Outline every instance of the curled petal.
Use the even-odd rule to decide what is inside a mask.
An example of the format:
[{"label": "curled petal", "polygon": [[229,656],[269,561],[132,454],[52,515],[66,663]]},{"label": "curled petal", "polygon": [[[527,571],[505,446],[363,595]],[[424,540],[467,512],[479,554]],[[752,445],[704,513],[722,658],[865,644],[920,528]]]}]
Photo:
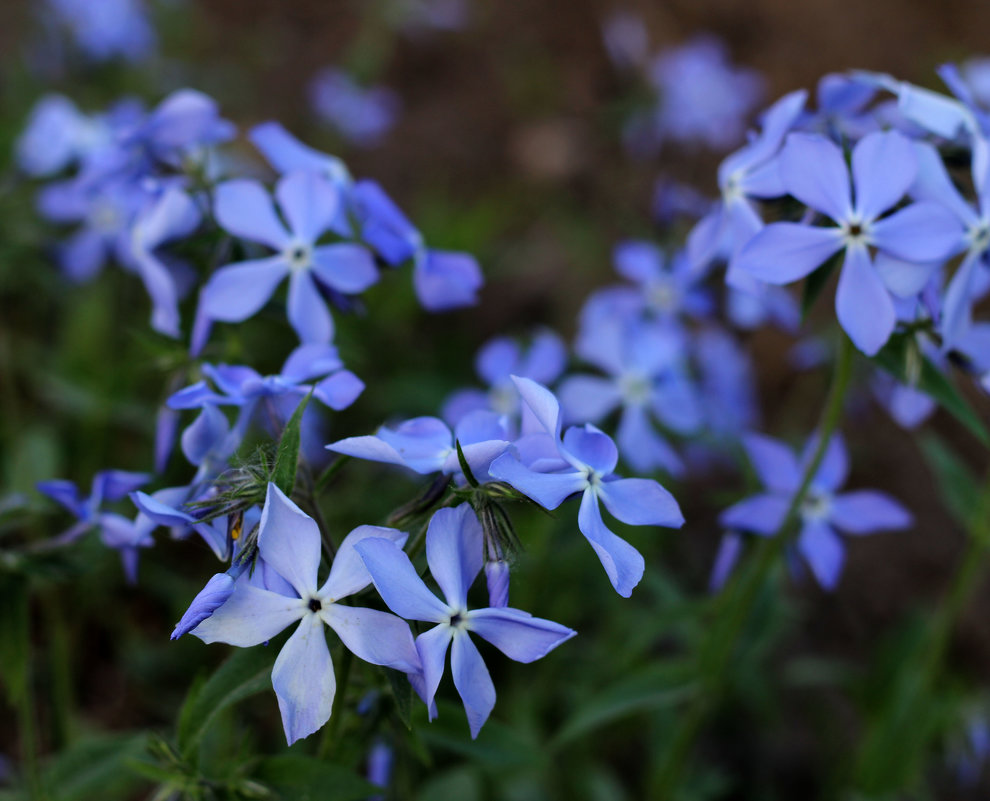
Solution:
[{"label": "curled petal", "polygon": [[633,589],[641,579],[646,565],[642,556],[633,546],[610,531],[603,522],[596,498],[593,492],[587,490],[583,495],[578,518],[579,528],[591,544],[599,558],[611,583],[617,592],[624,597],[629,597]]},{"label": "curled petal", "polygon": [[306,613],[305,604],[301,599],[292,598],[254,586],[242,581],[236,587],[226,602],[193,629],[192,633],[207,643],[222,642],[241,647],[247,647],[266,642]]},{"label": "curled petal", "polygon": [[469,611],[470,630],[489,642],[510,658],[518,662],[528,663],[541,658],[568,639],[575,636],[577,632],[552,621],[534,617],[523,611],[511,608],[489,608]]},{"label": "curled petal", "polygon": [[316,592],[316,581],[321,552],[321,544],[319,528],[314,520],[304,513],[273,483],[269,483],[259,528],[259,550],[264,560],[292,585],[302,598],[307,598]]}]

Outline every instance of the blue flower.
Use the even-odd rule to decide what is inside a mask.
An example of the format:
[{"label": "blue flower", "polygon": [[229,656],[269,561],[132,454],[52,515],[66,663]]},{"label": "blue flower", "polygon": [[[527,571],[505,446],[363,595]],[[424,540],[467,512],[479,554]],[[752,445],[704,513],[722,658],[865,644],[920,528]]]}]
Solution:
[{"label": "blue flower", "polygon": [[371,254],[362,245],[346,242],[317,246],[317,240],[335,224],[341,201],[339,190],[318,173],[294,172],[279,179],[275,194],[289,227],[288,231],[277,216],[271,199],[261,185],[252,180],[240,179],[226,182],[217,187],[214,212],[220,225],[233,234],[244,239],[261,243],[278,252],[275,256],[227,265],[212,275],[201,296],[205,314],[216,321],[239,322],[255,314],[269,299],[279,284],[289,276],[288,318],[301,340],[308,343],[329,343],[333,335],[332,318],[319,290],[320,286],[346,294],[360,293],[376,282],[378,275]]},{"label": "blue flower", "polygon": [[406,555],[394,541],[370,537],[355,546],[387,606],[400,617],[438,624],[417,637],[416,646],[421,659],[425,684],[424,699],[433,716],[433,701],[444,671],[447,649],[451,648],[451,667],[455,685],[464,703],[472,737],[476,737],[495,704],[495,690],[488,671],[469,634],[473,632],[489,642],[514,661],[529,663],[543,656],[577,633],[559,624],[534,617],[523,611],[508,607],[468,609],[467,594],[483,565],[483,534],[481,526],[470,505],[464,504],[455,508],[439,509],[431,519],[426,536],[427,560],[433,577],[441,588],[445,600],[440,600],[427,587]]},{"label": "blue flower", "polygon": [[[845,556],[845,546],[839,531],[847,535],[858,536],[881,530],[903,529],[911,525],[912,517],[897,501],[885,494],[874,490],[862,490],[839,494],[848,472],[848,455],[841,438],[837,435],[830,440],[823,460],[799,508],[800,529],[796,549],[822,588],[833,589],[839,582]],[[799,460],[788,446],[765,435],[749,434],[742,440],[748,456],[767,492],[746,499],[725,510],[719,517],[720,524],[731,531],[741,531],[769,537],[778,533],[794,496],[799,487],[804,470],[817,444],[817,437],[812,437]],[[720,576],[728,575],[724,557],[717,566]]]},{"label": "blue flower", "polygon": [[619,594],[628,597],[643,575],[645,564],[642,556],[634,547],[607,528],[601,516],[599,501],[618,519],[630,525],[656,525],[678,528],[685,521],[674,497],[656,481],[645,479],[621,479],[613,475],[619,454],[611,438],[591,425],[569,428],[561,441],[560,404],[550,391],[529,379],[514,378],[517,388],[539,431],[516,442],[516,453],[506,452],[492,463],[489,474],[496,479],[505,481],[546,509],[556,509],[568,496],[582,494],[577,526],[595,550],[613,586]]},{"label": "blue flower", "polygon": [[322,586],[316,586],[321,550],[319,530],[315,522],[270,483],[261,521],[258,540],[259,555],[288,583],[289,592],[277,592],[240,581],[225,602],[191,631],[206,643],[219,641],[242,647],[261,644],[298,621],[298,625],[281,650],[273,668],[272,679],[289,745],[321,728],[330,717],[335,690],[334,672],[323,629],[324,623],[334,631],[347,649],[365,661],[410,673],[420,673],[420,661],[407,623],[388,613],[338,603],[342,599],[361,591],[372,581],[356,550],[358,543],[369,538],[391,544],[404,543],[407,535],[396,530],[364,525],[350,533],[341,544],[331,566],[329,576]]},{"label": "blue flower", "polygon": [[314,76],[309,86],[310,102],[317,116],[332,126],[350,143],[363,147],[371,147],[379,143],[393,126],[397,118],[400,106],[399,98],[392,90],[382,87],[360,87],[346,71],[336,68],[324,68]]},{"label": "blue flower", "polygon": [[46,0],[56,22],[67,28],[79,50],[92,61],[106,61],[118,57],[130,62],[139,62],[153,54],[156,44],[155,32],[150,23],[145,4],[138,0]]},{"label": "blue flower", "polygon": [[243,429],[259,401],[269,398],[276,402],[287,398],[292,411],[304,395],[312,391],[314,397],[329,408],[339,411],[351,405],[364,389],[364,383],[350,371],[345,369],[335,347],[322,343],[304,343],[292,351],[278,375],[263,376],[249,366],[239,366],[202,364],[202,372],[213,382],[200,381],[174,393],[166,403],[173,409],[201,408],[209,404],[238,406],[243,409],[239,426]]},{"label": "blue flower", "polygon": [[620,405],[622,409],[616,437],[625,461],[636,471],[648,471],[658,467],[675,474],[682,472],[683,465],[675,450],[656,430],[651,420],[655,418],[669,429],[684,434],[696,431],[703,421],[700,399],[687,373],[684,361],[685,339],[679,329],[635,319],[605,318],[583,324],[576,347],[578,355],[607,373],[609,378],[581,374],[571,375],[561,383],[559,394],[567,421],[597,423]]},{"label": "blue flower", "polygon": [[[839,322],[859,349],[872,356],[887,342],[897,322],[891,292],[911,261],[931,264],[949,256],[959,240],[959,226],[955,218],[946,208],[931,202],[918,202],[881,219],[881,215],[897,203],[909,189],[917,173],[917,161],[911,141],[897,132],[871,133],[854,146],[852,158],[854,197],[846,164],[839,146],[816,134],[790,134],[780,156],[781,178],[790,195],[838,223],[836,227],[817,227],[800,223],[782,222],[769,224],[753,237],[738,256],[737,268],[772,284],[786,284],[807,276],[833,254],[846,253],[836,296],[836,310]],[[879,250],[875,265],[869,247]]]},{"label": "blue flower", "polygon": [[466,461],[477,479],[486,480],[491,462],[510,446],[505,420],[495,413],[479,410],[468,414],[458,423],[453,432],[441,419],[433,417],[420,417],[407,420],[393,429],[382,426],[374,436],[351,437],[326,445],[328,450],[362,459],[401,465],[423,475],[441,472],[460,476],[461,470],[455,442],[460,444]]},{"label": "blue flower", "polygon": [[547,329],[535,334],[529,347],[525,350],[509,337],[497,337],[489,341],[479,350],[475,359],[475,371],[488,387],[487,391],[468,389],[456,391],[444,402],[443,417],[454,426],[467,414],[476,410],[489,410],[514,420],[519,417],[520,399],[510,376],[516,375],[528,378],[543,384],[555,382],[563,370],[567,359],[566,347],[558,335]]}]

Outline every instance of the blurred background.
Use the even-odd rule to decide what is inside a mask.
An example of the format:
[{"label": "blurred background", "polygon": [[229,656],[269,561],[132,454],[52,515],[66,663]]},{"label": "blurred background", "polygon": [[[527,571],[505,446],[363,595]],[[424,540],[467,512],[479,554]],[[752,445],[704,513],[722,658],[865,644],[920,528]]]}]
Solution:
[{"label": "blurred background", "polygon": [[[379,180],[435,246],[477,254],[487,281],[477,308],[428,318],[412,306],[406,285],[375,287],[370,318],[341,326],[339,343],[349,364],[371,387],[359,405],[333,421],[334,437],[368,431],[384,419],[434,413],[449,391],[472,381],[474,351],[493,334],[525,334],[542,324],[571,339],[580,305],[592,289],[613,282],[611,246],[628,236],[677,241],[688,223],[666,221],[663,188],[675,182],[714,198],[716,166],[768,103],[833,71],[862,67],[935,88],[935,65],[982,55],[990,28],[990,4],[967,0],[836,0],[796,3],[783,0],[646,2],[426,0],[148,0],[149,37],[121,56],[93,58],[51,9],[73,3],[5,0],[0,5],[0,150],[5,177],[0,202],[0,445],[4,491],[31,496],[36,481],[57,476],[84,482],[107,465],[140,471],[150,463],[154,410],[165,394],[161,372],[170,355],[146,335],[142,292],[117,274],[81,288],[63,285],[50,262],[45,231],[13,174],[13,147],[32,106],[45,92],[62,92],[85,110],[99,110],[122,95],[137,95],[150,106],[175,88],[194,87],[216,99],[224,116],[242,128],[275,118],[306,143],[344,158],[354,175]],[[913,620],[942,594],[963,547],[962,532],[944,511],[914,439],[863,396],[844,430],[854,459],[850,486],[877,486],[908,503],[917,521],[912,530],[857,540],[837,593],[799,585],[765,611],[771,654],[739,669],[732,695],[701,746],[709,777],[697,779],[694,798],[815,798],[842,772],[845,747],[868,715],[870,690],[894,669]],[[471,744],[454,708],[426,738],[435,764],[416,791],[423,798],[642,798],[648,766],[675,711],[616,717],[549,750],[548,738],[584,700],[604,698],[624,672],[663,665],[703,595],[720,534],[714,518],[739,489],[732,471],[717,471],[675,490],[690,523],[681,533],[636,534],[654,573],[629,603],[607,592],[582,543],[568,536],[566,522],[529,520],[565,543],[559,566],[567,582],[544,580],[539,544],[520,570],[518,604],[579,629],[588,648],[554,655],[536,681],[512,663],[498,665],[499,705],[478,746]],[[74,699],[76,729],[111,733],[167,725],[197,667],[215,664],[221,656],[191,638],[169,644],[171,626],[214,567],[205,559],[193,567],[182,544],[167,543],[146,558],[139,588],[124,587],[115,560],[93,547],[76,559],[98,568],[54,587],[35,612],[39,651],[54,661],[70,654],[77,668],[61,691]],[[645,77],[654,57],[697,41],[705,36],[726,70],[744,79],[720,104],[748,98],[707,142],[636,126],[656,101],[656,84]],[[799,435],[813,427],[827,377],[793,370],[786,359],[793,337],[769,328],[743,336],[755,360],[764,431],[778,436]],[[984,586],[958,627],[949,652],[953,673],[963,685],[983,685],[990,672],[990,589]],[[354,478],[336,510],[348,526],[363,522],[362,493],[386,492],[400,502],[413,485],[379,490],[385,472]],[[946,763],[949,744],[924,767],[939,799],[985,797],[986,789],[961,787]],[[941,413],[929,424],[977,469],[983,458],[964,430]],[[238,346],[275,369],[292,334],[281,340],[248,339]],[[65,736],[50,716],[40,721],[41,742],[52,748]],[[0,754],[17,754],[15,731],[0,721]],[[61,519],[53,509],[36,523],[36,536],[57,532]],[[275,704],[266,699],[247,713],[271,725]],[[102,26],[120,23],[126,3],[113,3]],[[695,67],[685,65],[675,84],[694,88]],[[241,139],[234,149],[245,161],[259,160]],[[645,630],[670,632],[640,648]],[[66,613],[49,629],[53,605]]]}]

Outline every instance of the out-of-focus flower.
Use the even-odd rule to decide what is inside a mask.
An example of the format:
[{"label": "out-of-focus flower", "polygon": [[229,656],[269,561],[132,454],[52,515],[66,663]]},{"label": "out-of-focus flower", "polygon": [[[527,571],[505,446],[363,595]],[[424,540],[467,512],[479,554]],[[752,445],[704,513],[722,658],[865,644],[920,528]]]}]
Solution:
[{"label": "out-of-focus flower", "polygon": [[314,76],[309,86],[310,103],[318,117],[332,127],[351,144],[362,147],[372,147],[378,144],[394,125],[401,106],[398,96],[393,90],[383,87],[360,87],[346,71],[336,68],[325,68]]}]

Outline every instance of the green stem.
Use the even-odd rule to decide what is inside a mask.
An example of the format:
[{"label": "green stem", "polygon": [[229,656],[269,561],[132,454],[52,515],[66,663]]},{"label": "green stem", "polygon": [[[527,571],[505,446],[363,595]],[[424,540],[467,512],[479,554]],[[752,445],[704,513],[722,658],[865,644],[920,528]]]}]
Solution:
[{"label": "green stem", "polygon": [[52,686],[51,691],[51,702],[53,719],[52,730],[52,750],[59,750],[68,745],[71,735],[71,716],[72,698],[71,663],[69,637],[63,610],[60,604],[60,599],[56,596],[45,596],[44,605],[47,629],[50,633],[49,660]]},{"label": "green stem", "polygon": [[351,652],[347,648],[343,648],[340,663],[340,668],[338,673],[336,690],[332,706],[331,716],[322,736],[318,751],[318,757],[322,759],[328,758],[332,752],[337,739],[341,724],[343,706],[349,681],[353,659]]},{"label": "green stem", "polygon": [[328,485],[336,475],[353,457],[345,455],[341,455],[320,474],[313,486],[314,495],[319,495]]},{"label": "green stem", "polygon": [[755,555],[722,592],[718,600],[713,623],[698,653],[699,690],[685,714],[679,720],[678,725],[655,773],[650,798],[675,799],[695,741],[709,715],[716,708],[724,689],[730,658],[760,592],[779,563],[781,554],[789,540],[787,535],[798,518],[800,507],[823,460],[829,443],[841,420],[845,398],[850,380],[854,349],[850,340],[843,334],[829,392],[818,429],[818,439],[816,448],[804,471],[800,485],[789,505],[783,521],[773,536],[760,541]]},{"label": "green stem", "polygon": [[41,777],[38,761],[36,722],[36,713],[30,657],[29,652],[26,659],[27,667],[27,676],[17,705],[18,723],[21,745],[21,756],[25,778],[29,801],[44,801],[47,797]]}]

